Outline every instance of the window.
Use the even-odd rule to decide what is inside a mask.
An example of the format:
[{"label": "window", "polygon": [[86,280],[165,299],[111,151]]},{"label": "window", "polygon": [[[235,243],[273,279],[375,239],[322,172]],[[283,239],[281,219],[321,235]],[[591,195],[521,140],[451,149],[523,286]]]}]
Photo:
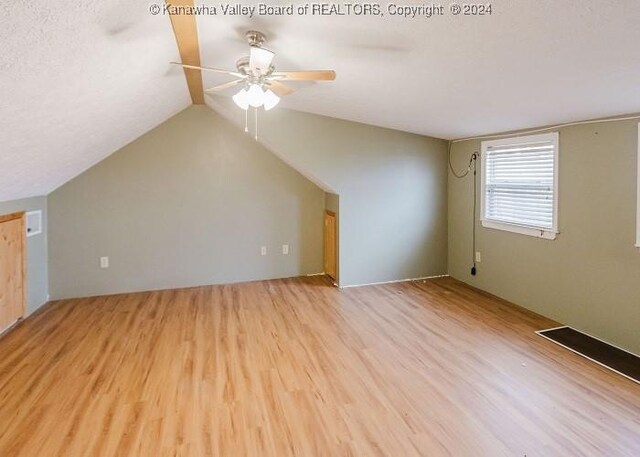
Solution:
[{"label": "window", "polygon": [[509,231],[554,240],[558,232],[557,216],[558,198],[558,133],[544,134],[482,142],[481,157],[482,166],[481,183],[481,220],[484,227]]}]

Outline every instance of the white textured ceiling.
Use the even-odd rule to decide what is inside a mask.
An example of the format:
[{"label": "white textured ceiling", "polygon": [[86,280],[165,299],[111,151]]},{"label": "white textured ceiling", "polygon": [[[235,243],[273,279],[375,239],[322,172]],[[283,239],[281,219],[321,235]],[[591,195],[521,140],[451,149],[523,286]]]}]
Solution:
[{"label": "white textured ceiling", "polygon": [[178,59],[178,51],[172,31],[169,17],[153,17],[148,12],[148,2],[120,0],[77,0],[69,1],[45,0],[0,0],[0,201],[46,194],[187,106],[191,103],[183,72],[178,68],[169,68],[168,61]]},{"label": "white textured ceiling", "polygon": [[[239,18],[200,16],[198,20],[203,65],[232,67],[236,59],[246,51],[241,33],[255,27],[271,37],[265,46],[276,51],[277,69],[297,69],[332,68],[337,71],[337,81],[306,86],[294,83],[300,90],[284,100],[283,105],[289,108],[449,139],[543,125],[640,111],[640,0],[494,0],[491,17],[454,17],[447,12],[446,16],[408,20],[390,17],[299,17]],[[225,78],[208,73],[205,77],[205,88]],[[395,2],[418,5],[424,2]],[[215,5],[220,3],[207,0],[206,4]]]},{"label": "white textured ceiling", "polygon": [[[248,29],[260,29],[270,36],[267,46],[277,52],[276,63],[279,69],[336,69],[338,80],[326,83],[290,83],[300,90],[283,101],[284,107],[444,138],[452,138],[640,111],[640,0],[562,0],[494,0],[491,17],[439,17],[408,20],[390,17],[261,17],[257,18],[198,16],[202,64],[230,68],[247,49],[241,35]],[[151,1],[109,0],[0,0],[0,201],[48,193],[191,103],[182,71],[166,63],[179,57],[168,16],[148,14]],[[205,88],[225,80],[222,76],[205,74]],[[206,0],[206,4],[220,7],[220,2]]]}]

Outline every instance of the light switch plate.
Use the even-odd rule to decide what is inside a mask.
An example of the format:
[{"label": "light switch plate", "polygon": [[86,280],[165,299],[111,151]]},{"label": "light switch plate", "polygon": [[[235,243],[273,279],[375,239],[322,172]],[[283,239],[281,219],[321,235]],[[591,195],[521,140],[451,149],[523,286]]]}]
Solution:
[{"label": "light switch plate", "polygon": [[109,257],[100,257],[100,268],[104,269],[109,268]]},{"label": "light switch plate", "polygon": [[261,249],[261,254],[262,256],[266,256],[267,254],[267,248],[266,246],[262,246]]},{"label": "light switch plate", "polygon": [[284,255],[288,255],[289,253],[289,245],[287,244],[283,244],[282,247],[282,254]]}]

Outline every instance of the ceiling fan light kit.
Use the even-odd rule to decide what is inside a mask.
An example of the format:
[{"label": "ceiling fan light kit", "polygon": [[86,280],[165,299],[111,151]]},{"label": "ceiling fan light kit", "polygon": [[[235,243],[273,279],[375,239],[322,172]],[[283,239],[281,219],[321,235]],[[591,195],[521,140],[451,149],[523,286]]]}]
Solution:
[{"label": "ceiling fan light kit", "polygon": [[[237,71],[226,70],[209,67],[200,67],[171,62],[187,68],[225,74],[236,77],[238,79],[209,88],[205,92],[209,93],[221,91],[241,84],[245,86],[237,92],[232,98],[235,104],[246,112],[251,107],[256,108],[256,132],[257,130],[257,108],[262,107],[267,111],[275,107],[280,101],[280,97],[291,94],[295,91],[281,82],[284,81],[317,81],[322,80],[327,81],[334,80],[336,76],[334,70],[298,71],[275,71],[273,60],[275,56],[274,52],[262,47],[267,37],[259,31],[248,31],[245,35],[250,48],[249,55],[238,60],[236,64]],[[248,117],[245,112],[245,131],[248,131],[247,121]]]},{"label": "ceiling fan light kit", "polygon": [[235,102],[237,106],[244,110],[247,110],[249,106],[248,95],[248,91],[244,88],[241,90],[236,94],[232,97],[233,101]]},{"label": "ceiling fan light kit", "polygon": [[259,86],[252,83],[248,88],[244,88],[242,89],[232,97],[237,106],[246,111],[250,106],[256,108],[262,107],[267,111],[273,108],[280,102],[280,98],[269,89],[265,90]]},{"label": "ceiling fan light kit", "polygon": [[267,89],[264,93],[264,95],[263,106],[266,111],[268,111],[276,106],[280,101],[280,97],[279,97],[273,93],[270,89]]}]

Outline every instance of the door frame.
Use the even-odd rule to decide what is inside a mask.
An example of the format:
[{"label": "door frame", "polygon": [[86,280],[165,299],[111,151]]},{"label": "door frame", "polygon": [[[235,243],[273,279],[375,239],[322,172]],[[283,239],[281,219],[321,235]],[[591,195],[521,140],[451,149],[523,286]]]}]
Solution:
[{"label": "door frame", "polygon": [[[325,270],[325,274],[334,280],[337,285],[339,272],[338,259],[338,220],[337,216],[335,212],[327,209],[325,209],[324,214],[324,221],[326,221],[326,216],[332,217],[334,222],[334,232],[333,236],[334,240],[334,244],[333,248],[334,254],[334,275],[332,276]],[[327,248],[326,244],[327,238],[327,227],[324,223],[323,242],[323,251],[324,255],[323,262],[323,266],[326,266],[326,256]]]},{"label": "door frame", "polygon": [[2,215],[0,215],[0,224],[3,223],[15,220],[20,220],[21,230],[21,245],[22,267],[22,298],[20,308],[20,315],[16,321],[5,329],[0,329],[0,334],[5,333],[14,327],[16,323],[24,319],[26,314],[27,288],[27,270],[26,227],[26,211],[20,211]]}]

